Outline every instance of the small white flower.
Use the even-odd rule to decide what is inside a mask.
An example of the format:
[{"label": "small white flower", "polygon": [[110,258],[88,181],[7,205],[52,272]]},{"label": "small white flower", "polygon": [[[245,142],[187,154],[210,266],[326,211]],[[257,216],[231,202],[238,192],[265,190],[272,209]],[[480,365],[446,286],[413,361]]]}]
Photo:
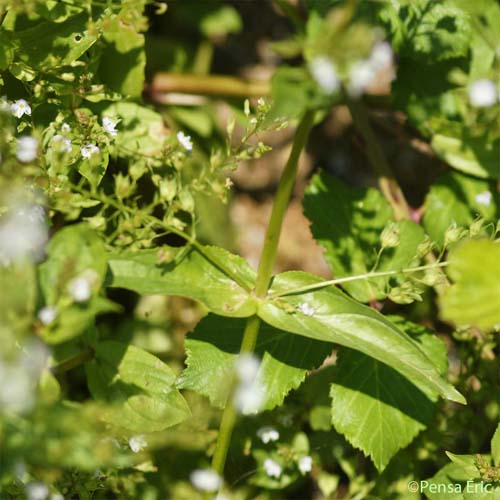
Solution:
[{"label": "small white flower", "polygon": [[234,403],[239,412],[243,414],[250,414],[259,412],[264,401],[264,396],[265,390],[257,384],[253,384],[249,385],[245,384],[241,384],[236,390],[234,396]]},{"label": "small white flower", "polygon": [[254,354],[248,353],[242,353],[237,359],[235,363],[235,367],[237,375],[241,382],[245,384],[252,384],[257,376],[260,365],[260,361]]},{"label": "small white flower", "polygon": [[315,311],[315,309],[306,303],[304,302],[302,302],[297,306],[299,311],[305,315],[311,317],[314,315]]},{"label": "small white flower", "polygon": [[312,457],[308,456],[302,456],[298,461],[298,467],[301,473],[305,474],[311,471],[312,469]]},{"label": "small white flower", "polygon": [[264,466],[265,471],[268,476],[271,477],[279,478],[281,475],[282,471],[282,467],[274,460],[270,458],[267,458],[264,462],[263,466]]},{"label": "small white flower", "polygon": [[38,142],[36,138],[29,136],[21,136],[17,141],[16,157],[19,161],[24,163],[28,163],[35,160],[37,156],[38,152]]},{"label": "small white flower", "polygon": [[81,148],[81,154],[83,158],[88,159],[95,154],[97,154],[100,152],[99,147],[92,143],[89,143],[82,147]]},{"label": "small white flower", "polygon": [[278,440],[280,436],[278,431],[274,428],[270,426],[264,426],[257,431],[257,435],[261,440],[262,442],[266,444],[270,442],[273,442]]},{"label": "small white flower", "polygon": [[180,130],[177,134],[177,138],[179,142],[183,147],[186,151],[192,151],[193,145],[192,141],[190,136],[185,134],[181,131]]},{"label": "small white flower", "polygon": [[55,144],[58,151],[63,152],[70,153],[72,150],[72,144],[70,139],[63,136],[59,134],[55,134],[51,141]]},{"label": "small white flower", "polygon": [[128,441],[130,449],[135,453],[137,453],[141,451],[146,448],[148,444],[146,440],[144,435],[134,435]]},{"label": "small white flower", "polygon": [[492,198],[492,193],[489,191],[485,191],[476,195],[475,200],[478,204],[486,206],[490,206]]},{"label": "small white flower", "polygon": [[47,325],[51,324],[56,318],[57,314],[57,311],[55,307],[51,306],[44,306],[38,313],[38,318],[41,322],[42,324]]},{"label": "small white flower", "polygon": [[11,113],[18,118],[21,118],[24,114],[29,115],[31,115],[31,108],[27,101],[23,99],[19,99],[12,103],[10,107]]},{"label": "small white flower", "polygon": [[470,101],[473,106],[478,107],[487,107],[491,106],[496,102],[497,98],[497,91],[495,85],[491,80],[485,79],[481,79],[474,82],[469,86],[468,91]]},{"label": "small white flower", "polygon": [[193,486],[197,489],[201,491],[212,492],[216,491],[221,488],[223,482],[221,477],[214,471],[210,469],[198,469],[193,471],[190,475],[190,480]]},{"label": "small white flower", "polygon": [[309,68],[312,75],[316,82],[326,94],[334,94],[340,87],[340,81],[334,64],[327,56],[318,56],[310,64]]},{"label": "small white flower", "polygon": [[109,135],[113,136],[113,137],[117,135],[116,127],[117,123],[117,122],[113,120],[109,117],[106,116],[102,118],[102,121],[103,127]]},{"label": "small white flower", "polygon": [[350,96],[355,97],[359,97],[373,81],[376,75],[377,70],[369,60],[359,61],[351,66],[349,73],[349,82],[347,90]]},{"label": "small white flower", "polygon": [[68,290],[71,296],[75,302],[82,303],[87,301],[90,299],[92,291],[91,288],[91,284],[87,278],[83,277],[79,277],[74,279],[70,282],[68,286]]},{"label": "small white flower", "polygon": [[26,204],[18,207],[14,207],[8,212],[0,217],[0,258],[6,261],[21,260],[28,256],[38,261],[43,255],[43,251],[48,238],[48,233],[43,209],[40,205],[32,204]]},{"label": "small white flower", "polygon": [[49,493],[48,486],[41,482],[31,482],[26,485],[26,492],[28,500],[44,500],[48,497]]},{"label": "small white flower", "polygon": [[61,127],[61,131],[66,134],[71,132],[71,128],[69,124],[65,122],[66,123],[63,123]]},{"label": "small white flower", "polygon": [[383,41],[385,42],[379,42],[375,44],[371,52],[369,59],[371,63],[377,70],[387,68],[392,64],[393,60],[393,53],[390,43]]}]

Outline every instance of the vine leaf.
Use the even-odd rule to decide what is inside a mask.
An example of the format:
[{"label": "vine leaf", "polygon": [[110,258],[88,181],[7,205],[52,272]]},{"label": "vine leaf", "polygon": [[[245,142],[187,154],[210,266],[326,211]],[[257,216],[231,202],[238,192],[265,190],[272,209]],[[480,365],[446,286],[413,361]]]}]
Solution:
[{"label": "vine leaf", "polygon": [[[314,177],[306,192],[304,199],[304,214],[312,221],[311,229],[314,237],[324,249],[326,259],[335,277],[342,277],[368,273],[375,264],[377,250],[380,246],[380,235],[388,221],[392,218],[391,208],[380,192],[372,188],[351,188],[328,174],[323,172]],[[424,240],[424,232],[420,226],[410,221],[397,221],[400,237],[400,244],[395,248],[385,249],[376,270],[381,271],[398,270],[409,266],[416,254],[417,247]],[[381,300],[387,296],[386,289],[389,277],[355,281],[343,284],[343,288],[356,299],[362,302],[368,302],[372,299]]]},{"label": "vine leaf", "polygon": [[[412,384],[394,369],[360,352],[344,348],[339,351],[330,395],[332,399],[332,422],[339,433],[343,434],[352,445],[360,449],[371,458],[378,470],[382,471],[397,451],[407,446],[421,430],[425,428],[432,418],[436,396],[426,388]],[[424,353],[439,367],[439,372],[444,375],[447,369],[447,355],[445,345],[431,332],[425,328],[396,317],[391,319],[415,340]]]},{"label": "vine leaf", "polygon": [[[190,389],[208,397],[214,406],[224,408],[230,392],[235,363],[240,351],[246,320],[225,318],[209,314],[198,324],[193,332],[188,335],[186,341],[187,367],[178,380],[178,386],[183,389]],[[262,323],[255,351],[261,362],[255,383],[261,389],[264,398],[261,409],[269,410],[281,404],[289,391],[298,388],[303,381],[308,371],[319,366],[332,350],[331,343],[312,340],[281,331]]]},{"label": "vine leaf", "polygon": [[455,249],[450,255],[447,270],[449,276],[454,284],[448,288],[440,299],[441,314],[442,318],[460,325],[473,325],[486,330],[494,328],[500,324],[500,245],[490,240],[482,239],[478,240],[469,240]]},{"label": "vine leaf", "polygon": [[[351,299],[335,287],[330,286],[319,290],[292,294],[264,302],[259,305],[258,314],[263,320],[276,328],[315,339],[339,344],[361,352],[391,367],[420,388],[424,388],[445,398],[465,404],[463,396],[441,376],[435,364],[429,359],[416,342],[380,313]],[[319,278],[305,272],[286,272],[275,277],[271,291],[282,293],[296,288],[322,282]]]},{"label": "vine leaf", "polygon": [[253,315],[256,310],[255,300],[234,280],[221,268],[223,267],[248,290],[252,288],[255,280],[255,272],[244,259],[221,248],[215,247],[203,247],[204,256],[197,248],[185,249],[165,248],[164,252],[170,252],[172,259],[166,263],[158,263],[157,251],[146,251],[113,255],[108,259],[109,273],[107,285],[111,287],[117,287],[129,289],[141,294],[162,294],[183,296],[202,302],[209,310],[222,316],[245,317]]},{"label": "vine leaf", "polygon": [[95,351],[95,359],[86,365],[86,370],[89,390],[94,398],[112,405],[105,414],[105,419],[109,422],[134,432],[159,431],[183,421],[190,415],[189,406],[175,387],[175,374],[167,365],[153,355],[134,346],[112,341],[105,341],[97,344]]}]

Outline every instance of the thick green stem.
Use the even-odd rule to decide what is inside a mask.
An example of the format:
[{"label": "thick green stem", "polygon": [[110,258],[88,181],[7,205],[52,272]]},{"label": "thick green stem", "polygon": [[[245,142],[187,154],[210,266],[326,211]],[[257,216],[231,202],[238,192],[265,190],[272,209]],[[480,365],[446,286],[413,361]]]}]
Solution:
[{"label": "thick green stem", "polygon": [[301,121],[297,129],[291,153],[281,177],[274,200],[272,212],[268,225],[265,237],[263,249],[257,275],[255,291],[257,297],[263,297],[267,292],[276,258],[277,251],[283,219],[294,187],[298,166],[298,162],[301,152],[304,147],[314,120],[314,112],[307,111]]},{"label": "thick green stem", "polygon": [[[300,154],[304,147],[310,130],[313,124],[314,112],[307,111],[302,119],[297,129],[291,153],[281,177],[274,200],[273,207],[267,230],[256,280],[255,293],[256,297],[263,297],[267,294],[277,253],[278,244],[284,217],[292,192],[295,181]],[[212,461],[212,469],[222,477],[224,469],[231,438],[237,416],[237,412],[233,402],[229,399],[223,412],[216,447]],[[259,317],[255,315],[247,320],[240,350],[240,353],[253,353],[257,340],[261,321]]]}]

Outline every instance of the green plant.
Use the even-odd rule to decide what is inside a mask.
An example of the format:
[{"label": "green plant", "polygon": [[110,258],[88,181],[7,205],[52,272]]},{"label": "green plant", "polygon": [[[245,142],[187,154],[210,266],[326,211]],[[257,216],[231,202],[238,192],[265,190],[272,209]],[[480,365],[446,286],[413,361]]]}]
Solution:
[{"label": "green plant", "polygon": [[[165,498],[189,498],[222,491],[235,498],[301,495],[293,490],[312,470],[316,487],[327,498],[405,498],[420,491],[430,498],[493,498],[499,482],[499,400],[488,401],[488,391],[499,391],[496,361],[499,314],[498,198],[500,119],[498,100],[500,6],[494,1],[341,2],[308,0],[299,4],[276,2],[295,29],[291,37],[273,44],[275,52],[295,63],[277,68],[270,85],[242,86],[243,92],[271,93],[251,102],[240,94],[223,135],[215,127],[212,109],[159,111],[142,100],[146,59],[145,40],[150,2],[71,0],[63,2],[5,2],[0,5],[0,83],[5,94],[0,112],[0,282],[2,286],[0,326],[2,387],[0,391],[1,491],[9,498]],[[302,205],[334,278],[324,279],[298,269],[274,274],[284,217],[296,182],[299,159],[311,134],[334,106],[346,106],[363,144],[378,187],[352,187],[324,170],[311,177]],[[270,150],[263,137],[297,120],[290,154],[277,185],[257,271],[242,257],[200,236],[216,200],[225,204],[233,182],[228,178],[242,160],[258,159]],[[432,183],[420,212],[411,208],[375,131],[372,108],[380,104],[403,113],[451,170]],[[239,12],[229,5],[209,7],[200,2],[197,19],[202,37],[194,68],[207,94],[225,93],[231,80],[202,78],[215,41],[241,29]],[[173,339],[162,330],[171,319],[154,296],[180,296],[201,304],[197,324],[167,364],[160,355]],[[476,407],[486,402],[484,427],[466,438],[471,454],[447,454],[453,463],[446,465],[439,440],[442,433],[458,433],[470,423]],[[391,101],[382,104],[365,93],[375,78],[392,77]],[[448,347],[463,364],[448,376]],[[185,468],[179,474],[166,454],[171,447]],[[447,345],[431,328],[443,328],[441,321],[450,324]],[[231,484],[257,465],[257,470],[244,485]],[[177,84],[196,85],[177,74]],[[370,458],[375,471],[351,446]],[[281,432],[262,424],[280,422]],[[155,100],[161,84],[151,83]],[[399,451],[404,460],[388,464]],[[414,464],[432,460],[433,468]],[[480,488],[466,490],[469,479]],[[137,304],[132,314],[129,292]],[[140,315],[141,305],[154,313]]]}]

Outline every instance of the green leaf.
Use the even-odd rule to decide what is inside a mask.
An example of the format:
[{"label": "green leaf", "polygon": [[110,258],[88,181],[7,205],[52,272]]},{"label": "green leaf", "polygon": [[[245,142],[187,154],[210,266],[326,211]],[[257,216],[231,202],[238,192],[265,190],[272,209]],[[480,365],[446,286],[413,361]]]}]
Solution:
[{"label": "green leaf", "polygon": [[[319,290],[292,294],[263,302],[259,305],[258,314],[263,320],[276,328],[319,340],[336,343],[357,350],[382,362],[393,368],[413,383],[453,401],[464,403],[464,397],[442,378],[433,362],[426,356],[417,343],[386,318],[374,310],[351,299],[335,287],[330,286]],[[288,272],[275,276],[272,287],[273,292],[283,292],[309,285],[321,283],[321,279],[304,272]]]},{"label": "green leaf", "polygon": [[394,45],[403,57],[409,57],[414,59],[441,60],[465,56],[468,52],[471,35],[471,28],[468,16],[450,0],[437,2],[433,0],[397,0],[389,2],[385,2],[380,14],[382,19],[388,27]]},{"label": "green leaf", "polygon": [[203,34],[208,37],[222,37],[229,34],[240,32],[243,26],[241,18],[237,10],[233,6],[225,5],[214,11],[210,12],[201,19],[200,24],[200,28]]},{"label": "green leaf", "polygon": [[167,365],[151,354],[136,347],[113,341],[104,341],[96,345],[95,352],[95,359],[86,365],[89,390],[94,398],[112,405],[105,415],[105,419],[112,424],[136,432],[155,432],[180,423],[190,415],[189,407],[175,386],[175,374]]},{"label": "green leaf", "polygon": [[487,221],[496,221],[498,217],[498,194],[493,183],[459,174],[450,172],[439,178],[432,186],[425,200],[423,222],[424,228],[433,241],[442,247],[444,240],[444,235],[449,226],[454,222],[457,226],[466,227],[470,225],[478,214]]},{"label": "green leaf", "polygon": [[146,57],[144,47],[144,36],[136,31],[133,26],[125,23],[119,19],[114,19],[106,25],[106,29],[103,37],[106,43],[101,56],[98,72],[103,82],[109,89],[131,97],[141,97],[144,85]]},{"label": "green leaf", "polygon": [[67,283],[81,273],[90,269],[96,273],[96,278],[100,284],[103,280],[106,272],[106,251],[103,243],[97,234],[85,224],[68,226],[56,233],[47,246],[48,259],[40,266],[40,284],[46,300],[48,304],[54,304],[60,296],[64,294]]},{"label": "green leaf", "polygon": [[431,478],[421,482],[421,492],[430,500],[464,500],[463,492],[464,486],[462,483],[472,479],[465,474],[461,466],[454,463],[451,463],[446,465],[436,473],[436,475]]},{"label": "green leaf", "polygon": [[432,137],[431,145],[437,154],[451,166],[465,173],[483,178],[500,179],[500,163],[498,159],[498,153],[500,146],[500,141],[498,137],[490,139],[483,130],[475,131],[468,124],[450,120],[440,117],[435,117],[429,124],[434,133]]},{"label": "green leaf", "polygon": [[[186,338],[187,367],[178,380],[179,387],[192,390],[208,397],[213,405],[222,409],[225,405],[231,389],[235,363],[240,351],[246,320],[225,318],[208,314]],[[264,399],[261,409],[269,410],[281,404],[289,391],[300,386],[308,371],[319,366],[332,350],[332,344],[308,339],[278,330],[266,324],[262,323],[254,353],[262,360],[255,383],[262,391]]]},{"label": "green leaf", "polygon": [[[376,262],[376,254],[380,244],[380,234],[392,215],[390,207],[378,190],[371,188],[350,188],[333,177],[323,172],[314,177],[306,192],[304,199],[304,213],[312,222],[311,229],[315,238],[325,251],[325,257],[335,277],[341,277],[368,273]],[[407,267],[415,257],[417,247],[424,240],[424,232],[418,225],[410,221],[399,221],[397,225],[400,235],[400,242],[397,247],[384,250],[376,271],[398,270]],[[358,300],[364,302],[374,299],[382,299],[387,296],[386,288],[389,278],[378,278],[367,280],[357,280],[343,285],[347,292]]]},{"label": "green leaf", "polygon": [[176,254],[172,261],[158,264],[157,251],[148,251],[119,254],[111,257],[108,262],[110,272],[107,286],[126,288],[141,294],[156,294],[177,295],[200,301],[211,311],[222,316],[247,317],[255,313],[256,308],[255,301],[248,293],[223,271],[222,267],[228,267],[236,278],[250,290],[254,285],[255,272],[244,259],[223,249],[215,247],[203,247],[203,252],[210,256],[211,261],[197,249],[171,249],[172,255]]},{"label": "green leaf", "polygon": [[499,424],[495,432],[491,442],[491,454],[494,462],[496,466],[500,466],[500,424]]},{"label": "green leaf", "polygon": [[[66,227],[58,232],[51,240],[47,247],[48,258],[39,268],[40,286],[44,296],[45,304],[56,308],[57,314],[56,320],[43,328],[41,334],[45,341],[52,344],[62,342],[79,335],[93,323],[96,315],[101,313],[119,310],[119,306],[98,294],[106,273],[106,251],[103,243],[97,234],[84,223]],[[75,303],[69,294],[68,287],[73,280],[86,275],[91,283],[92,294],[89,300],[79,303]]]},{"label": "green leaf", "polygon": [[452,252],[448,260],[450,264],[447,268],[447,272],[453,283],[440,298],[441,315],[444,320],[453,322],[459,325],[472,325],[487,330],[498,327],[500,323],[500,245],[489,240],[470,240],[461,245]]},{"label": "green leaf", "polygon": [[102,110],[102,115],[112,117],[120,120],[117,127],[118,133],[115,139],[115,143],[121,157],[130,158],[140,162],[140,157],[153,157],[162,153],[165,146],[165,130],[161,115],[153,110],[132,102],[116,102],[108,106]]},{"label": "green leaf", "polygon": [[98,29],[88,30],[87,25],[89,18],[87,13],[81,13],[71,17],[60,23],[46,22],[40,22],[33,27],[24,30],[12,32],[4,31],[5,36],[9,37],[10,45],[15,49],[16,60],[30,68],[38,70],[51,71],[58,67],[71,64],[82,56],[98,39],[100,35]]},{"label": "green leaf", "polygon": [[[382,471],[398,450],[407,446],[421,430],[426,428],[433,416],[435,396],[424,387],[412,384],[399,373],[385,364],[357,351],[349,349],[341,349],[338,355],[334,381],[331,387],[332,406],[331,410],[332,422],[338,432],[344,435],[351,444],[370,456],[378,470]],[[401,318],[393,317],[392,321],[412,338],[426,355],[439,369],[440,375],[445,375],[447,368],[447,354],[445,345],[430,331],[419,325],[413,324]]]}]

